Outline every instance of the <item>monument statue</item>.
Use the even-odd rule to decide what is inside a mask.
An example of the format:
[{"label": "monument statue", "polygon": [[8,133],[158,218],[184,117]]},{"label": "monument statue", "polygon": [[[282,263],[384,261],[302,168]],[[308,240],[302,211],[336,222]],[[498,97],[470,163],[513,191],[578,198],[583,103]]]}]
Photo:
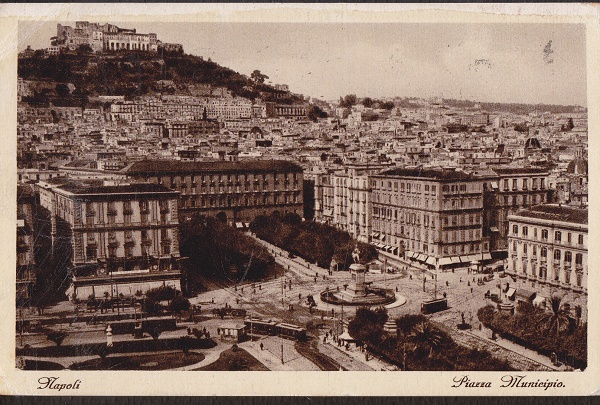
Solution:
[{"label": "monument statue", "polygon": [[352,253],[352,256],[354,263],[359,263],[360,261],[360,251],[357,245],[356,244],[355,248]]}]

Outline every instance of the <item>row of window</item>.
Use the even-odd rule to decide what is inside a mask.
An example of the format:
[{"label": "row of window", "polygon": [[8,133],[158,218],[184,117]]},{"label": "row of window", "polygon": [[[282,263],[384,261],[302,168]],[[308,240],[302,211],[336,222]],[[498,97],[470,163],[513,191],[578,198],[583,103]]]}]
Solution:
[{"label": "row of window", "polygon": [[229,207],[240,206],[244,207],[265,205],[278,204],[299,204],[299,196],[295,193],[293,196],[285,195],[265,195],[261,197],[255,196],[239,198],[234,196],[206,197],[197,197],[191,196],[187,199],[183,198],[183,203],[185,207]]},{"label": "row of window", "polygon": [[[563,231],[555,231],[553,242],[563,242]],[[541,229],[540,235],[542,241],[548,241],[549,233],[548,229]],[[571,244],[575,239],[571,232],[565,232],[566,236],[564,240],[567,244]],[[525,237],[529,236],[529,226],[521,226],[521,236]],[[577,244],[583,246],[584,242],[584,234],[577,234]],[[519,236],[519,225],[513,223],[513,236]],[[538,228],[532,226],[533,230],[532,234],[534,239],[538,239]]]},{"label": "row of window", "polygon": [[[537,274],[541,279],[546,280],[548,279],[547,270],[546,266],[538,266],[534,264],[531,264],[531,270],[530,274],[535,275]],[[582,287],[583,283],[583,272],[575,272],[576,280],[576,287]],[[571,271],[565,270],[563,268],[563,279],[566,284],[571,284]],[[553,272],[553,280],[557,282],[560,281],[560,269],[555,268]],[[518,267],[517,260],[513,260],[512,264],[515,274]],[[523,275],[527,275],[527,266],[523,265],[521,269]]]},{"label": "row of window", "polygon": [[[538,189],[538,183],[540,189],[545,189],[545,178],[535,178],[531,179],[531,183],[528,178],[521,179],[521,186],[522,186],[521,190],[528,190],[530,183],[532,190]],[[509,179],[503,179],[503,191],[515,191],[519,190],[518,187],[518,179],[512,179],[512,183]],[[511,189],[508,185],[512,185]]]},{"label": "row of window", "polygon": [[[560,261],[562,257],[564,262],[572,263],[573,255],[572,251],[565,250],[563,255],[561,249],[554,249],[553,254],[553,260]],[[538,247],[535,245],[528,246],[528,244],[523,244],[522,249],[523,256],[527,257],[530,250],[532,257],[538,257]],[[583,265],[583,253],[575,253],[575,261],[576,265]],[[541,247],[539,250],[539,257],[543,258],[547,258],[548,252],[547,248]],[[512,252],[517,253],[518,249],[517,241],[513,241]]]}]

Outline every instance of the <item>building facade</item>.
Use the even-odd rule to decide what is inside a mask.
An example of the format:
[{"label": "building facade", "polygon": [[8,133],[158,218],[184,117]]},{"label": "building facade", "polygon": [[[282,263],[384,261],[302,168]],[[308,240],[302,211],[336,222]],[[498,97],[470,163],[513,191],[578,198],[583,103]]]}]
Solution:
[{"label": "building facade", "polygon": [[577,208],[551,204],[546,204],[525,209],[509,216],[509,255],[507,272],[515,282],[515,287],[535,291],[542,302],[556,293],[564,296],[563,301],[569,304],[574,311],[577,306],[582,309],[582,319],[587,318],[588,243],[588,217],[587,208]]},{"label": "building facade", "polygon": [[224,161],[207,161],[203,162],[156,160],[136,162],[127,167],[123,172],[130,178],[158,184],[180,193],[179,200],[179,209],[182,219],[190,217],[193,212],[213,216],[231,225],[246,226],[258,215],[279,215],[292,214],[303,215],[303,168],[292,161],[272,160]]},{"label": "building facade", "polygon": [[131,295],[164,285],[169,285],[180,290],[181,273],[179,249],[177,192],[155,184],[135,184],[107,185],[102,181],[88,181],[56,180],[51,183],[39,182],[40,205],[50,213],[53,251],[67,255],[73,278],[69,294],[71,298],[86,298],[91,295],[100,297],[107,292],[110,296]]},{"label": "building facade", "polygon": [[37,268],[34,253],[34,212],[36,201],[35,195],[33,189],[28,185],[19,185],[17,188],[17,244],[16,249],[17,253],[16,268],[16,297],[17,301],[23,303],[30,299],[36,282]]},{"label": "building facade", "polygon": [[394,255],[419,262],[431,268],[442,268],[468,264],[477,261],[490,259],[488,240],[484,238],[482,233],[483,219],[483,181],[472,175],[451,169],[425,169],[395,168],[371,176],[370,185],[372,192],[372,243],[381,249]]},{"label": "building facade", "polygon": [[549,173],[546,169],[538,168],[498,167],[491,170],[491,175],[482,176],[484,183],[484,235],[490,239],[490,250],[496,258],[506,258],[508,247],[509,224],[508,217],[511,213],[515,213],[520,209],[548,202],[549,194],[548,179]]}]

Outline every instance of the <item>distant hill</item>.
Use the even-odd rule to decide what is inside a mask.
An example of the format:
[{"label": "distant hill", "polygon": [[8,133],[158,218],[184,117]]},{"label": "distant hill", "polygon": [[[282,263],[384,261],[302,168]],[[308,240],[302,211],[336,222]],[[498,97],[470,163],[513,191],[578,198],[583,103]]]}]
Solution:
[{"label": "distant hill", "polygon": [[[36,51],[33,55],[18,58],[18,76],[25,80],[33,80],[56,83],[55,90],[45,89],[23,100],[28,102],[45,104],[52,101],[55,105],[86,105],[90,97],[101,95],[121,95],[129,99],[148,94],[166,92],[160,81],[172,81],[175,87],[167,90],[172,93],[189,95],[188,86],[195,84],[209,84],[215,87],[224,87],[231,91],[233,95],[253,99],[260,97],[266,101],[277,101],[277,103],[290,104],[303,100],[299,96],[277,90],[268,85],[256,83],[246,76],[211,61],[196,56],[179,53],[160,55],[155,53],[133,52],[117,52],[109,54],[95,54],[87,52],[74,52],[45,56],[42,51]],[[72,83],[75,87],[75,91],[70,91],[65,84]]]},{"label": "distant hill", "polygon": [[466,109],[473,108],[478,105],[480,109],[491,113],[496,112],[507,112],[515,114],[524,115],[534,112],[566,113],[583,112],[588,110],[578,106],[553,105],[543,104],[508,103],[488,102],[479,102],[466,100],[444,99],[443,102],[447,106]]}]

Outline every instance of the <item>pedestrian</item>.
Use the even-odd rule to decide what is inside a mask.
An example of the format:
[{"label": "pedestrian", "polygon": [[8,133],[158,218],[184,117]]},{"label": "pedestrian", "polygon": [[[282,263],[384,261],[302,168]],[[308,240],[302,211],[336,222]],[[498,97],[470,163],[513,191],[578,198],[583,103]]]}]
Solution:
[{"label": "pedestrian", "polygon": [[260,344],[260,349],[261,351],[264,350],[264,346],[262,342]]},{"label": "pedestrian", "polygon": [[301,293],[298,294],[298,299],[301,300]]},{"label": "pedestrian", "polygon": [[469,286],[471,286],[470,282],[468,279],[467,284]]},{"label": "pedestrian", "polygon": [[263,289],[262,288],[261,284],[259,284],[259,290]]},{"label": "pedestrian", "polygon": [[396,286],[395,291],[398,292],[399,291],[398,286]]},{"label": "pedestrian", "polygon": [[473,287],[471,287],[471,293],[473,293]]},{"label": "pedestrian", "polygon": [[462,282],[462,276],[459,280],[459,282],[463,283]]},{"label": "pedestrian", "polygon": [[449,282],[447,280],[446,282],[446,286],[449,286]]},{"label": "pedestrian", "polygon": [[410,274],[409,277],[410,280],[412,280],[412,274]]},{"label": "pedestrian", "polygon": [[214,304],[214,296],[211,300],[211,303]]}]

